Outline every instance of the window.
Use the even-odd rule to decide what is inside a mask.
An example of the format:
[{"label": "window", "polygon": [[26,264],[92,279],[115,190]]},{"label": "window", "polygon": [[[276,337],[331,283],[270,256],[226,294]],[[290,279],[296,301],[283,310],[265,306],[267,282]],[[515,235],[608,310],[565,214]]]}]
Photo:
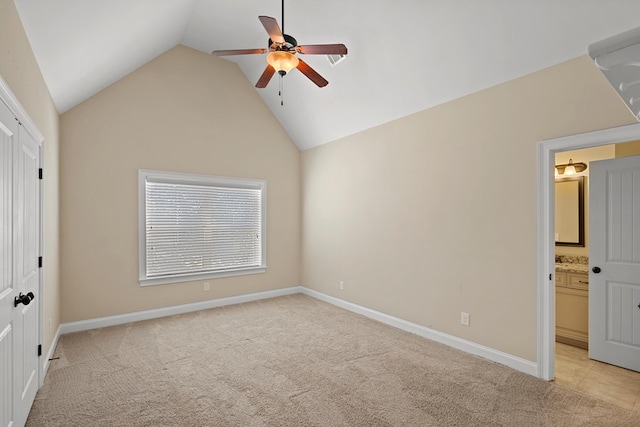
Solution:
[{"label": "window", "polygon": [[265,219],[266,181],[257,180],[222,178],[188,174],[139,170],[139,245],[140,261],[139,278],[141,285],[152,285],[244,274],[261,273],[266,270],[266,223]]}]

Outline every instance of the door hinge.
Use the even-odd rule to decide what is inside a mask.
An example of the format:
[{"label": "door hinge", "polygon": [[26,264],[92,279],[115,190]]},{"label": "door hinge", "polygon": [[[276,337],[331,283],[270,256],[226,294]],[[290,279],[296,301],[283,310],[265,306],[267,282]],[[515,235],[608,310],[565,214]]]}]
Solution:
[{"label": "door hinge", "polygon": [[42,344],[38,345],[38,356],[39,358],[42,354],[42,345],[40,345]]},{"label": "door hinge", "polygon": [[38,267],[41,268],[42,268],[43,264],[43,258],[41,255],[38,259]]},{"label": "door hinge", "polygon": [[552,275],[550,272],[549,277],[550,282],[552,279]]},{"label": "door hinge", "polygon": [[44,179],[43,178],[43,169],[41,168],[39,168],[39,173],[38,171],[39,176],[38,174],[40,180]]}]

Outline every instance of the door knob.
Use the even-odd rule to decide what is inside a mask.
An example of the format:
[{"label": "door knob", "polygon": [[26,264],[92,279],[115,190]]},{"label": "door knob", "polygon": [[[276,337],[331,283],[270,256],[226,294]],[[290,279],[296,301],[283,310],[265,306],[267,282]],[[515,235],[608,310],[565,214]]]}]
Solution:
[{"label": "door knob", "polygon": [[597,274],[601,272],[601,268],[596,266],[592,268],[593,273]]},{"label": "door knob", "polygon": [[34,293],[30,292],[25,295],[20,292],[19,295],[14,298],[14,307],[16,307],[20,304],[29,305],[31,301],[35,298]]}]

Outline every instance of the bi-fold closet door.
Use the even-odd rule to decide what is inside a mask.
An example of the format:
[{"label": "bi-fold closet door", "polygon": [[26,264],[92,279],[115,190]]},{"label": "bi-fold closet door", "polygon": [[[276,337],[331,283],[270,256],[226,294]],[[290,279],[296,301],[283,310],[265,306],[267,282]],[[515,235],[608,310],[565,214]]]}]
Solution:
[{"label": "bi-fold closet door", "polygon": [[0,427],[24,425],[39,385],[39,378],[40,290],[41,274],[40,261],[40,146],[13,115],[5,103],[0,98],[0,303]]}]

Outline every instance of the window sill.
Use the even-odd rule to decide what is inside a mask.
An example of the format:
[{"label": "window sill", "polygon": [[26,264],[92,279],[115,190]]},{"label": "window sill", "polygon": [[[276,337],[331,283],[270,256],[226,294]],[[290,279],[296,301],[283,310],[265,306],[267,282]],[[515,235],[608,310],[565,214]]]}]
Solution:
[{"label": "window sill", "polygon": [[243,275],[260,274],[266,272],[266,266],[258,266],[260,267],[245,268],[238,270],[229,270],[221,272],[196,274],[171,276],[152,278],[140,278],[139,280],[140,286],[148,286],[187,282],[237,276]]}]

